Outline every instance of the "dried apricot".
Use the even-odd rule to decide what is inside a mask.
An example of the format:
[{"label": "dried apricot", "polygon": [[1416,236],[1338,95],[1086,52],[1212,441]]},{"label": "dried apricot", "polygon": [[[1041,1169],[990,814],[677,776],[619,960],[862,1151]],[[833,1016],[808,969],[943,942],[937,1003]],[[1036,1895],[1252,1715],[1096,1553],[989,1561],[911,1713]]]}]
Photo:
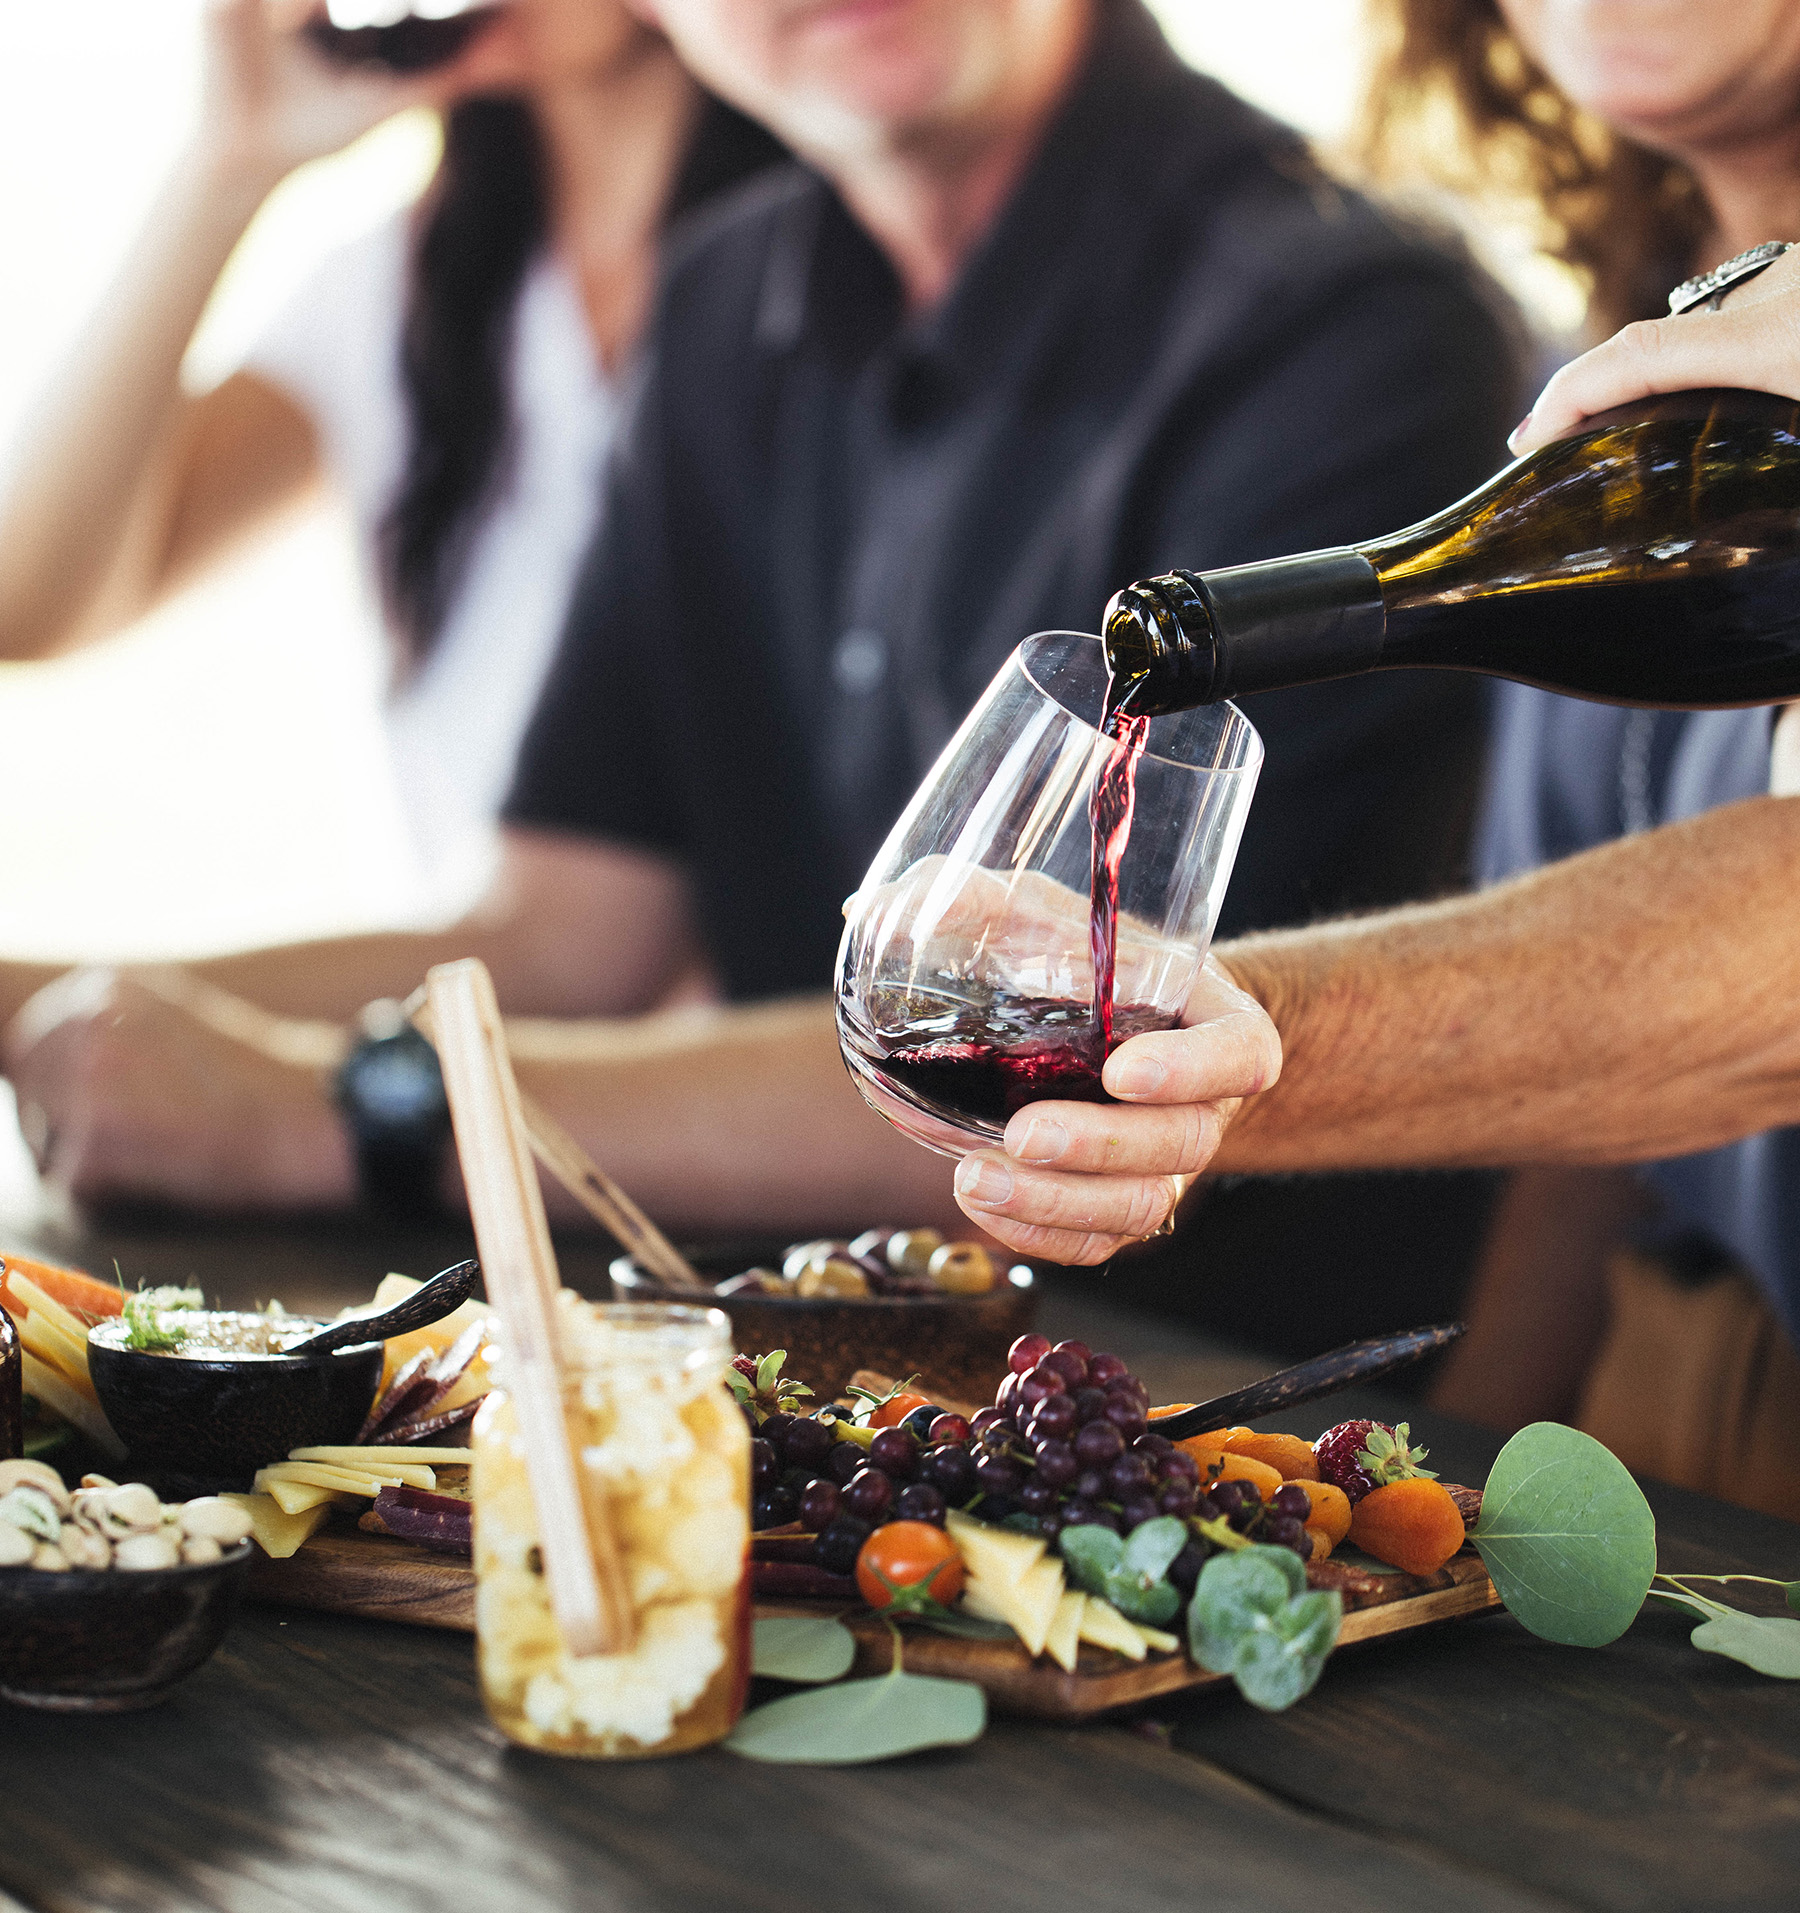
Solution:
[{"label": "dried apricot", "polygon": [[1442,1567],[1463,1545],[1465,1530],[1461,1512],[1442,1482],[1421,1475],[1373,1489],[1354,1504],[1350,1541],[1375,1558],[1413,1574],[1430,1574]]}]

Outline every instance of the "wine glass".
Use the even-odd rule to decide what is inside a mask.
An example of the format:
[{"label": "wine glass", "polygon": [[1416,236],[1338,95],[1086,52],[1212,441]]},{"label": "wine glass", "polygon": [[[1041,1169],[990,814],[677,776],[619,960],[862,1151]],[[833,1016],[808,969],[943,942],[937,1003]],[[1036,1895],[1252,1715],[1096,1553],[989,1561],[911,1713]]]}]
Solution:
[{"label": "wine glass", "polygon": [[1099,1074],[1109,1051],[1134,1034],[1175,1027],[1208,948],[1262,761],[1262,742],[1239,710],[1223,703],[1151,719],[1136,776],[1135,809],[1118,874],[1118,911],[1110,1041],[1097,1014],[1090,901],[1094,836],[1089,805],[1116,743],[1099,729],[1109,680],[1100,639],[1075,632],[1044,632],[1021,643],[961,726],[889,835],[847,910],[837,969],[837,1021],[843,1054],[864,1100],[907,1135],[952,1157],[1000,1140],[1010,1114],[1036,1099],[1107,1101]]}]

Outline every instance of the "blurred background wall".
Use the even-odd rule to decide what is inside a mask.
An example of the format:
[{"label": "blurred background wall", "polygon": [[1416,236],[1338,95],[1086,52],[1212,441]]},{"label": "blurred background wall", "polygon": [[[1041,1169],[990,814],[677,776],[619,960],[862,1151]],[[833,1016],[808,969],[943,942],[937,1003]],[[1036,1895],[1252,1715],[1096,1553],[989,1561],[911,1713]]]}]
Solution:
[{"label": "blurred background wall", "polygon": [[[420,891],[375,737],[381,659],[336,514],[321,507],[119,641],[68,662],[0,667],[0,952],[11,955],[169,956],[395,921],[420,909]],[[108,283],[195,111],[197,0],[0,0],[0,428],[0,457],[24,408]],[[413,196],[433,162],[436,129],[423,117],[391,122],[345,154],[296,174],[270,202],[240,248],[193,355],[192,376],[204,382],[227,368],[242,343],[322,253]],[[1361,70],[1358,0],[1283,0],[1275,8],[1225,0],[1152,0],[1183,53],[1252,98],[1329,142],[1347,127]]]}]

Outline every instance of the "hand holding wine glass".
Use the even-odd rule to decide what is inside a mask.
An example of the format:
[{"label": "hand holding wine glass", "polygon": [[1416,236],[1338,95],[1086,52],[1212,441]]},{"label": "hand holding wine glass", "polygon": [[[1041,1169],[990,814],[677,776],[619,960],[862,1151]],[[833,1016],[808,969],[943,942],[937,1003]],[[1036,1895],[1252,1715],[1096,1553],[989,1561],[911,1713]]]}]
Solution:
[{"label": "hand holding wine glass", "polygon": [[[1168,1178],[1200,1167],[1218,1119],[1188,1108],[1136,1112],[1132,1143],[1087,1141],[1120,1126],[1119,1100],[1159,1101],[1155,1091],[1119,1093],[1132,1054],[1148,1069],[1166,1039],[1194,1018],[1241,1017],[1248,1002],[1205,957],[1261,763],[1261,742],[1239,712],[1225,704],[1103,731],[1109,680],[1097,639],[1050,632],[1022,644],[946,749],[850,901],[839,960],[838,1021],[845,1062],[868,1103],[917,1142],[1003,1173],[996,1145],[1036,1133],[1039,1158],[1051,1135],[1080,1137],[1081,1163],[1062,1179],[1083,1185],[1078,1194],[1041,1176],[1021,1207],[965,1186],[965,1206],[1014,1245],[1069,1261],[1100,1259],[1120,1235],[1145,1235],[1162,1224],[1176,1195]],[[1258,1032],[1251,1078],[1273,1074]],[[1072,1132],[1057,1125],[1057,1112],[1093,1110]],[[1095,1199],[1116,1222],[1081,1220]],[[1087,1159],[1108,1173],[1098,1197]]]},{"label": "hand holding wine glass", "polygon": [[1205,1169],[1244,1100],[1272,1086],[1281,1070],[1281,1040],[1267,1011],[1209,954],[1184,1008],[1181,1028],[1131,1037],[1109,1057],[1103,1079],[1111,1104],[1035,1102],[1011,1117],[1001,1146],[972,1152],[957,1168],[956,1197],[965,1214],[1016,1252],[1068,1264],[1095,1264],[1158,1229],[1171,1215],[1188,1179]]}]

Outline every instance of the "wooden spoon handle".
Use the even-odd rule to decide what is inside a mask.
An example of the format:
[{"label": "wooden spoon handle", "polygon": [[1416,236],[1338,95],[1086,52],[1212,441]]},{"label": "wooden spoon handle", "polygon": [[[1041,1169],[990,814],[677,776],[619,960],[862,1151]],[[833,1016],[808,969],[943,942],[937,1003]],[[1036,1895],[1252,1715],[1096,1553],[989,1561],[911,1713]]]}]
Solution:
[{"label": "wooden spoon handle", "polygon": [[1466,1331],[1463,1323],[1449,1323],[1360,1340],[1173,1415],[1156,1417],[1151,1424],[1152,1431],[1173,1441],[1282,1411],[1387,1374],[1451,1343]]},{"label": "wooden spoon handle", "polygon": [[627,1651],[633,1643],[634,1617],[619,1549],[610,1528],[604,1496],[592,1491],[573,1450],[567,1423],[555,1303],[561,1283],[489,972],[478,960],[467,959],[431,969],[426,986],[460,1160],[489,1295],[503,1326],[511,1396],[523,1445],[551,1602],[567,1652],[576,1657]]}]

